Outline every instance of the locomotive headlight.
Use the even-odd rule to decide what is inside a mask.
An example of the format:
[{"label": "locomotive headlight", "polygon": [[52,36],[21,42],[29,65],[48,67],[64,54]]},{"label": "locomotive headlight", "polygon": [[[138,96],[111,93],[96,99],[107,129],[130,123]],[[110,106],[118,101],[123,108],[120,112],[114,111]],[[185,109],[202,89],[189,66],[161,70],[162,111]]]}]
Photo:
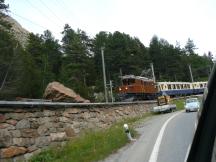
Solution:
[{"label": "locomotive headlight", "polygon": [[120,91],[123,89],[119,88],[119,92]]},{"label": "locomotive headlight", "polygon": [[129,87],[124,88],[127,90],[128,88]]}]

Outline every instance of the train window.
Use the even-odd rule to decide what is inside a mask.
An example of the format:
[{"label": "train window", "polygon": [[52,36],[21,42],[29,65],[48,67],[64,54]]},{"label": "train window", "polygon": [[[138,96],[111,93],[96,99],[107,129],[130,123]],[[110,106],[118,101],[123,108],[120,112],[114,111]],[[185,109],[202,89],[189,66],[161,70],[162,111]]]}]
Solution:
[{"label": "train window", "polygon": [[177,89],[180,89],[180,85],[176,85]]},{"label": "train window", "polygon": [[163,85],[160,85],[160,89],[163,90]]},{"label": "train window", "polygon": [[173,89],[176,89],[176,85],[173,85]]},{"label": "train window", "polygon": [[171,89],[171,85],[168,85],[168,89]]},{"label": "train window", "polygon": [[130,85],[135,83],[135,79],[128,79],[128,85]]},{"label": "train window", "polygon": [[122,79],[123,85],[127,85],[128,84],[127,79],[124,79],[123,81]]}]

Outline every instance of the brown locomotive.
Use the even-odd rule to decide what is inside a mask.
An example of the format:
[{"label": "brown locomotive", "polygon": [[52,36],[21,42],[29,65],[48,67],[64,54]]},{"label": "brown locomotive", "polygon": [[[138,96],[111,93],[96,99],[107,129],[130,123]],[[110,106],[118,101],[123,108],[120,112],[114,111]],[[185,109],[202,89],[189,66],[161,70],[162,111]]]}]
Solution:
[{"label": "brown locomotive", "polygon": [[120,99],[122,99],[133,98],[134,100],[147,99],[155,99],[156,95],[157,95],[158,91],[157,87],[153,80],[145,77],[136,76],[132,75],[124,75],[126,76],[122,76],[122,85],[117,89]]}]

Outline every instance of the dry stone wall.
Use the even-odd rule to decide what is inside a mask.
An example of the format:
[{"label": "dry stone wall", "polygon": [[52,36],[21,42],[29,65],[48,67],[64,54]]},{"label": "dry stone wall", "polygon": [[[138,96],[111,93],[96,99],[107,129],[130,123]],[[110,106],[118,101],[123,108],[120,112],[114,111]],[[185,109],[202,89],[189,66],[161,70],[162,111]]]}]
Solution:
[{"label": "dry stone wall", "polygon": [[133,117],[141,115],[146,112],[150,111],[151,107],[155,106],[155,103],[148,103],[143,104],[136,104],[124,105],[101,107],[85,107],[77,108],[79,107],[65,108],[49,108],[45,107],[41,108],[6,108],[0,107],[0,162],[9,161],[23,161],[31,156],[36,153],[40,152],[42,149],[52,145],[63,143],[73,137],[79,134],[82,130],[87,129],[92,129],[105,128],[113,123],[122,119],[122,118]]}]

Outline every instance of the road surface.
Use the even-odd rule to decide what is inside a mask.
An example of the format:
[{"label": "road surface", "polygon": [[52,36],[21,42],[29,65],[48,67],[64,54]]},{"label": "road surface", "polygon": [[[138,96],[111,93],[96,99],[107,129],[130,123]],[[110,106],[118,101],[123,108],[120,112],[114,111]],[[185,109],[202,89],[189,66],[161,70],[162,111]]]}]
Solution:
[{"label": "road surface", "polygon": [[158,115],[151,117],[142,123],[138,125],[137,131],[142,135],[134,142],[132,142],[118,151],[117,153],[113,154],[104,160],[99,162],[184,162],[187,151],[192,141],[195,128],[196,112],[190,113],[186,113],[182,111],[180,112],[170,113],[166,114]]}]

